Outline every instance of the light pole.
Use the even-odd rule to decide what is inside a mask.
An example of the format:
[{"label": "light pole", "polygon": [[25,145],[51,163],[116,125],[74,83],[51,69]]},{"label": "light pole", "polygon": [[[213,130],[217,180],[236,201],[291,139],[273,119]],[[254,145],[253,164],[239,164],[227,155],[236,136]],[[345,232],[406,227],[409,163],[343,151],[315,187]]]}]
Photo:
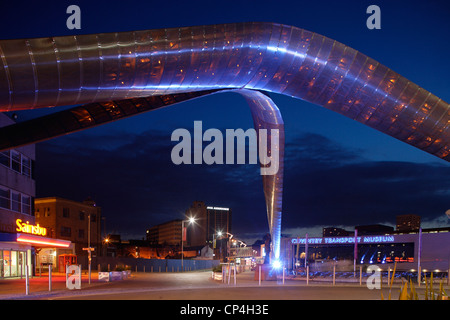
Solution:
[{"label": "light pole", "polygon": [[183,220],[182,223],[182,232],[181,247],[182,251],[181,264],[181,270],[183,271],[184,249],[184,242],[185,232],[185,228],[184,226],[185,222],[189,222],[187,223],[191,224],[195,222],[195,218],[191,217],[186,220]]}]

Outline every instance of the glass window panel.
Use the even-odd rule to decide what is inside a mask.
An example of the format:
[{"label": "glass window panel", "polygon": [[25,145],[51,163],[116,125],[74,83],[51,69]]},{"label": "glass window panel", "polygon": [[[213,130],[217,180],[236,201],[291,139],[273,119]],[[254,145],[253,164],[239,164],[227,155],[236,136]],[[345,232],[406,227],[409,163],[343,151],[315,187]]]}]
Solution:
[{"label": "glass window panel", "polygon": [[8,189],[0,188],[0,207],[2,208],[9,209],[10,207],[10,198],[9,191]]},{"label": "glass window panel", "polygon": [[3,253],[3,276],[6,277],[10,277],[11,262],[10,259],[10,251],[8,250],[4,250]]},{"label": "glass window panel", "polygon": [[5,152],[0,152],[0,164],[1,164],[8,167],[10,166],[9,153],[9,151],[3,151]]},{"label": "glass window panel", "polygon": [[22,156],[22,174],[28,177],[31,177],[31,161],[28,157],[24,156]]},{"label": "glass window panel", "polygon": [[11,191],[11,208],[12,210],[20,212],[21,210],[21,197],[20,193],[18,193]]},{"label": "glass window panel", "polygon": [[17,152],[13,150],[11,152],[11,168],[16,171],[19,172],[21,172],[21,157],[20,153]]},{"label": "glass window panel", "polygon": [[29,214],[30,216],[31,212],[31,198],[30,196],[22,195],[22,213]]}]

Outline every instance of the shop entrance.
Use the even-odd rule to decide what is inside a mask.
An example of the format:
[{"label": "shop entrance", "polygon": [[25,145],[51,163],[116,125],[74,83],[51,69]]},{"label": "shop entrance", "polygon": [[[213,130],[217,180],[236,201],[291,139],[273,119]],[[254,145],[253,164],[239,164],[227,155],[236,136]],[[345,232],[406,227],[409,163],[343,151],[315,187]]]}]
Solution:
[{"label": "shop entrance", "polygon": [[25,268],[27,260],[27,252],[18,250],[0,250],[0,275],[2,278],[15,277],[20,277],[25,276]]}]

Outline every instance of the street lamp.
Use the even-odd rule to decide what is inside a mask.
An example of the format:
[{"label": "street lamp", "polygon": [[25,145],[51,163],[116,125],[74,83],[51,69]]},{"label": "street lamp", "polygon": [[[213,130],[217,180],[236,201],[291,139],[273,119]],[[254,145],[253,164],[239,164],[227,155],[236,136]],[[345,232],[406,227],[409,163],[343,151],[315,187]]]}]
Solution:
[{"label": "street lamp", "polygon": [[181,264],[182,270],[183,272],[183,268],[184,252],[184,242],[185,232],[185,228],[184,226],[185,222],[189,222],[187,223],[192,224],[195,222],[195,218],[194,217],[190,217],[186,220],[183,220],[182,223],[182,232],[181,247],[182,251]]}]

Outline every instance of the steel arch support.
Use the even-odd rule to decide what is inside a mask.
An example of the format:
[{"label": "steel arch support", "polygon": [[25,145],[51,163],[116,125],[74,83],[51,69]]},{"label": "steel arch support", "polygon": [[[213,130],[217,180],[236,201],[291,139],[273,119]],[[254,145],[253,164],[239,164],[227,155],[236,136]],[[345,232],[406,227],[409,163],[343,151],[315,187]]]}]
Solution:
[{"label": "steel arch support", "polygon": [[[272,242],[271,259],[277,261],[280,257],[280,249],[282,210],[283,177],[284,169],[284,142],[285,138],[284,129],[284,123],[280,111],[270,97],[258,91],[243,89],[234,91],[244,96],[249,105],[258,139],[258,147],[261,165],[261,172],[263,183],[263,188],[266,204],[268,223]],[[263,149],[265,154],[261,154],[261,145],[266,143],[268,149]],[[266,130],[267,135],[261,135],[261,129]],[[268,156],[272,156],[272,162],[267,161]],[[271,170],[267,170],[269,165]]]}]

